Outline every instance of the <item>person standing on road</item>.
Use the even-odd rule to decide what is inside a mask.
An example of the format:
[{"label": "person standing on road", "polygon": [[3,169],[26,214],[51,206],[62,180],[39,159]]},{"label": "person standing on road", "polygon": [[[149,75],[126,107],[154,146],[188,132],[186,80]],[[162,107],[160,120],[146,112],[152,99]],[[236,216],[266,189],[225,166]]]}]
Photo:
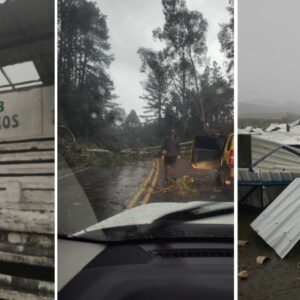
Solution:
[{"label": "person standing on road", "polygon": [[170,178],[174,180],[176,179],[176,162],[177,158],[180,158],[180,149],[175,130],[171,130],[170,134],[166,138],[164,143],[162,155],[163,155],[164,165],[164,178],[167,182]]}]

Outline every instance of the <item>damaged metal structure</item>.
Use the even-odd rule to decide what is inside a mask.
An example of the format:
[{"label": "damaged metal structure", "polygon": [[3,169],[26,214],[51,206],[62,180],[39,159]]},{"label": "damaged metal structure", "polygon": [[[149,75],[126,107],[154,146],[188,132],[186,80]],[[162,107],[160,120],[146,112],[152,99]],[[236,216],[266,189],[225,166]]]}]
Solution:
[{"label": "damaged metal structure", "polygon": [[[300,177],[300,137],[298,134],[289,132],[267,131],[262,129],[248,129],[240,130],[238,139],[239,147],[239,170],[238,174],[239,194],[239,204],[245,208],[252,208],[261,210],[269,204],[296,178]],[[294,122],[294,128],[298,127],[298,122]]]},{"label": "damaged metal structure", "polygon": [[281,258],[284,258],[300,239],[300,178],[297,178],[260,214],[251,225],[251,226],[258,234],[261,237],[272,247]]},{"label": "damaged metal structure", "polygon": [[239,206],[248,209],[262,211],[260,215],[252,222],[251,226],[266,243],[276,251],[280,258],[284,258],[300,239],[300,131],[300,121],[298,120],[289,124],[272,124],[264,130],[260,128],[254,129],[250,127],[239,131],[239,177],[238,181],[239,187]]},{"label": "damaged metal structure", "polygon": [[[0,299],[54,299],[54,140],[54,0],[22,0],[18,1],[6,0],[0,7]],[[23,68],[24,72],[20,72],[18,68]]]}]

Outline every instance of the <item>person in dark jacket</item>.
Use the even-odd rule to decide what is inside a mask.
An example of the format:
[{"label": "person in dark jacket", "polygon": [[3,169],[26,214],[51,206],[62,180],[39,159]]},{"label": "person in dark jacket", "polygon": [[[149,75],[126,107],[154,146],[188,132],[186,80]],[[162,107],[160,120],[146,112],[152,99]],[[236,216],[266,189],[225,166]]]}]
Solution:
[{"label": "person in dark jacket", "polygon": [[176,179],[176,161],[180,156],[180,147],[177,139],[175,130],[171,130],[170,134],[166,138],[164,143],[163,150],[162,155],[163,153],[164,167],[164,178],[166,181],[170,179]]}]

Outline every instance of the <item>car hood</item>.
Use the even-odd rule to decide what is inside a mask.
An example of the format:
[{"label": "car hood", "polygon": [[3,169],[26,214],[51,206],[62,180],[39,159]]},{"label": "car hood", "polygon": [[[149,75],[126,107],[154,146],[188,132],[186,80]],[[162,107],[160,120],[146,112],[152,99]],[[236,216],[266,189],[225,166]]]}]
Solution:
[{"label": "car hood", "polygon": [[[157,219],[169,214],[190,209],[197,208],[202,205],[208,204],[212,204],[212,202],[204,201],[192,201],[194,202],[182,203],[168,202],[156,203],[152,203],[135,207],[124,211],[116,215],[98,223],[76,233],[72,236],[78,236],[85,233],[97,230],[108,228],[127,226],[134,225],[145,225],[153,223]],[[234,217],[233,214],[225,214],[227,215],[216,216],[203,219],[195,220],[186,223],[201,224],[216,224],[233,225],[234,221]],[[231,202],[214,202],[210,209],[214,210],[215,209],[231,208],[235,205]]]}]

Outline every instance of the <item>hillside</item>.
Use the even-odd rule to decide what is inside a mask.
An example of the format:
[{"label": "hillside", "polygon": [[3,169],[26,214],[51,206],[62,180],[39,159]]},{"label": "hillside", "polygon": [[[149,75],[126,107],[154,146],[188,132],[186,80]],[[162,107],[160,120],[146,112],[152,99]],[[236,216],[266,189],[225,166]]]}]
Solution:
[{"label": "hillside", "polygon": [[292,102],[294,103],[288,103],[277,105],[279,104],[265,104],[263,105],[259,104],[239,103],[238,108],[239,119],[265,119],[272,120],[285,119],[294,120],[300,118],[300,104]]}]

